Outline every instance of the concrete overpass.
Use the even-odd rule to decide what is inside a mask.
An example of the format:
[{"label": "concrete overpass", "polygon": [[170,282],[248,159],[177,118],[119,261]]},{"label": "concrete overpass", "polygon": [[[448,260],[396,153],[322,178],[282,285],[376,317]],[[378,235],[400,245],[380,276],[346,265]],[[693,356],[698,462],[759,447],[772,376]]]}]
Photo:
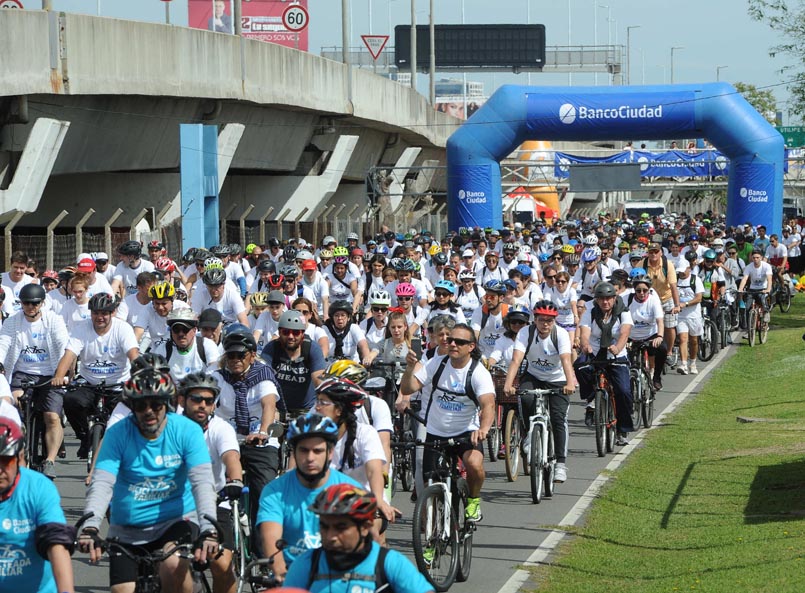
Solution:
[{"label": "concrete overpass", "polygon": [[221,213],[237,220],[253,204],[246,220],[259,220],[273,207],[272,218],[287,210],[287,220],[311,221],[328,203],[367,206],[364,182],[368,168],[378,165],[444,163],[444,143],[460,122],[434,110],[417,92],[363,70],[349,69],[343,64],[284,47],[195,29],[56,12],[0,9],[0,222],[11,219],[15,212],[24,211],[19,227],[46,227],[63,208],[68,212],[59,225],[74,227],[90,207],[95,210],[86,227],[100,227],[118,207],[124,210],[116,226],[128,226],[143,207],[164,215],[164,223],[180,213],[169,207],[179,192],[179,123],[203,123],[220,125]]}]

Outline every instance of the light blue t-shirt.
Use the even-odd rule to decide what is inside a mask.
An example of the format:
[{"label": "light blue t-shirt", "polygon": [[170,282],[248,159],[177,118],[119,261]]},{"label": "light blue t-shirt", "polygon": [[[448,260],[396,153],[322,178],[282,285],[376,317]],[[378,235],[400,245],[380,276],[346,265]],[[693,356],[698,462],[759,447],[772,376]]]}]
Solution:
[{"label": "light blue t-shirt", "polygon": [[305,551],[320,547],[320,537],[318,516],[307,508],[314,502],[319,492],[332,485],[346,483],[363,488],[359,483],[343,473],[331,468],[327,482],[322,487],[315,489],[306,488],[300,483],[295,470],[288,472],[268,484],[261,493],[256,521],[258,525],[263,522],[274,522],[283,526],[282,538],[289,543],[282,552],[288,566]]},{"label": "light blue t-shirt", "polygon": [[188,469],[211,462],[201,426],[189,419],[174,413],[168,413],[166,426],[158,438],[154,440],[147,440],[141,435],[132,415],[115,424],[106,432],[96,467],[116,476],[111,509],[111,524],[127,526],[149,526],[172,519],[178,520],[195,510],[195,503],[188,478]]},{"label": "light blue t-shirt", "polygon": [[35,534],[37,527],[49,523],[65,523],[65,517],[62,510],[59,494],[53,482],[40,473],[21,467],[19,481],[11,497],[0,503],[0,591],[8,591],[46,593],[56,593],[56,586],[50,562],[39,555],[35,545]]},{"label": "light blue t-shirt", "polygon": [[[344,572],[331,571],[329,567],[324,553],[320,554],[317,573],[320,577],[328,574],[330,578],[314,580],[309,589],[311,593],[376,593],[374,578],[380,546],[373,541],[371,551],[365,560],[351,570],[349,574],[369,576],[370,580],[343,579]],[[425,578],[405,556],[394,550],[389,550],[385,559],[384,568],[390,589],[397,593],[425,593],[434,589]],[[312,550],[302,555],[290,568],[284,583],[285,587],[307,588],[311,573]]]}]

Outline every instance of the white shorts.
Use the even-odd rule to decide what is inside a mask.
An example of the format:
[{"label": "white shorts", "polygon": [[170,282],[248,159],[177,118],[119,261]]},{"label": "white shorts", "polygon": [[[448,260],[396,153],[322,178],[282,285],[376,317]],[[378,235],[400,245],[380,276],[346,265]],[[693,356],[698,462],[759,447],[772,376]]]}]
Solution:
[{"label": "white shorts", "polygon": [[703,318],[699,315],[695,315],[688,317],[678,317],[677,334],[683,334],[687,333],[691,336],[698,337],[703,335]]},{"label": "white shorts", "polygon": [[664,328],[669,329],[676,328],[679,322],[678,315],[679,314],[671,313],[674,306],[673,299],[670,299],[662,303],[664,314]]}]

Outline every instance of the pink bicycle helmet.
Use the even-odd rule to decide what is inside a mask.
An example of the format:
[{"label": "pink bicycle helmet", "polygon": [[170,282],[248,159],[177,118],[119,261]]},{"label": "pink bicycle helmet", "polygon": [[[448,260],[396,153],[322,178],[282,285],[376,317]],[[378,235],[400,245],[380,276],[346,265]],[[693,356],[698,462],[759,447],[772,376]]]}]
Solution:
[{"label": "pink bicycle helmet", "polygon": [[399,283],[396,289],[396,296],[407,296],[414,297],[416,294],[416,288],[412,284],[408,283]]}]

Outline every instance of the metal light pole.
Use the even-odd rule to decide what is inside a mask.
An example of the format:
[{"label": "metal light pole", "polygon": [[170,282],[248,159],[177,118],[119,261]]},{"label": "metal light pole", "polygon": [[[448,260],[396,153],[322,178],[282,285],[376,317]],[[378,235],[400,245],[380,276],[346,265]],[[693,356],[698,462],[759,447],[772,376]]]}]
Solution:
[{"label": "metal light pole", "polygon": [[417,57],[417,43],[416,20],[416,0],[411,0],[411,22],[410,43],[411,47],[410,51],[411,71],[411,88],[416,89]]},{"label": "metal light pole", "polygon": [[632,29],[640,28],[641,25],[626,26],[627,32],[627,85],[631,84],[631,73],[632,65],[631,50],[630,35]]},{"label": "metal light pole", "polygon": [[[609,5],[599,5],[596,0],[594,0],[594,45],[596,48],[596,54],[599,50],[598,45],[598,8],[605,8],[609,10]],[[597,86],[598,83],[598,77],[596,72],[594,76],[594,81]]]},{"label": "metal light pole", "polygon": [[716,81],[720,81],[720,72],[723,68],[724,69],[728,68],[728,65],[720,65],[716,67]]},{"label": "metal light pole", "polygon": [[675,79],[675,74],[674,53],[675,51],[685,49],[684,46],[675,46],[671,48],[671,52],[670,75],[670,83],[674,85]]},{"label": "metal light pole", "polygon": [[[467,110],[467,76],[465,71],[462,75],[462,88],[463,108],[463,112],[466,120]],[[461,0],[461,24],[465,24],[465,4],[464,0]],[[493,79],[493,92],[494,90],[494,77]]]},{"label": "metal light pole", "polygon": [[[525,23],[531,25],[531,0],[526,0],[526,5],[527,11],[526,9],[527,17],[527,23]],[[531,74],[530,70],[527,74],[527,82],[530,87],[531,84]]]},{"label": "metal light pole", "polygon": [[435,104],[435,71],[436,67],[435,62],[435,32],[434,9],[434,0],[430,0],[429,29],[429,71],[429,92],[430,102],[432,106]]}]

